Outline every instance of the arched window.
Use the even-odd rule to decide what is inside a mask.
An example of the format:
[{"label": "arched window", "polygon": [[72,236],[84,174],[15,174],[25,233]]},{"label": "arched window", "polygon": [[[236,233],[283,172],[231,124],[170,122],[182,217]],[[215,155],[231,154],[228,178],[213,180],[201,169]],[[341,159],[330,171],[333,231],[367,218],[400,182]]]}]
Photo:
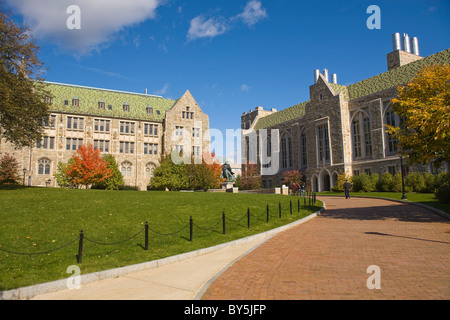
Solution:
[{"label": "arched window", "polygon": [[362,111],[353,114],[351,126],[352,130],[353,152],[353,156],[355,159],[358,158],[368,157],[372,156],[372,148],[371,127],[370,118],[368,114]]},{"label": "arched window", "polygon": [[52,160],[46,159],[40,159],[38,162],[38,174],[41,175],[50,175],[51,161]]},{"label": "arched window", "polygon": [[153,163],[149,163],[146,165],[145,172],[145,177],[148,178],[152,179],[154,176],[154,170],[156,169],[156,165]]},{"label": "arched window", "polygon": [[282,169],[292,168],[292,140],[290,135],[286,133],[284,133],[281,138],[280,148],[281,152],[281,163]]},{"label": "arched window", "polygon": [[124,178],[125,177],[130,177],[132,176],[132,172],[131,167],[132,169],[132,164],[130,162],[126,161],[121,164],[121,172]]}]

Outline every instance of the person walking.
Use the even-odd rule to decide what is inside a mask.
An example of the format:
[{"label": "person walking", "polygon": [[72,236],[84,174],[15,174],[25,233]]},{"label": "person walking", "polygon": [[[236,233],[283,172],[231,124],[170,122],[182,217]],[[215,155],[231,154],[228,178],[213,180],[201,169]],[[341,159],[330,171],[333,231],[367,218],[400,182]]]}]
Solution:
[{"label": "person walking", "polygon": [[343,186],[344,187],[345,195],[346,199],[350,199],[350,190],[352,187],[351,183],[346,180]]}]

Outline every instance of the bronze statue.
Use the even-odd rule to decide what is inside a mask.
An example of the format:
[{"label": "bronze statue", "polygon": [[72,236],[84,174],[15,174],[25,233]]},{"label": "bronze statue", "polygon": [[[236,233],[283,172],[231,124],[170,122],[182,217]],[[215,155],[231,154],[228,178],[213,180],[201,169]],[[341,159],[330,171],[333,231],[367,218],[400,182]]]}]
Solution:
[{"label": "bronze statue", "polygon": [[220,178],[225,178],[227,181],[228,182],[234,181],[235,180],[234,176],[234,172],[232,172],[230,164],[226,161],[225,162],[222,167],[222,173]]}]

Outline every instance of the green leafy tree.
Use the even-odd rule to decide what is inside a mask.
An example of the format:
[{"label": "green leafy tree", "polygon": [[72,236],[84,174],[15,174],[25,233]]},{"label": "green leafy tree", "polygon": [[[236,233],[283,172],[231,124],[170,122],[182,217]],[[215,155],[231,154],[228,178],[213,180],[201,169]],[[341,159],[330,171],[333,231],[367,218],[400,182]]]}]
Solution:
[{"label": "green leafy tree", "polygon": [[160,166],[154,170],[154,176],[150,184],[150,189],[155,190],[165,190],[166,188],[172,191],[179,190],[188,189],[189,183],[189,179],[186,173],[185,165],[183,163],[179,164],[175,164],[172,160],[170,155],[166,156],[162,156]]},{"label": "green leafy tree", "polygon": [[204,162],[201,164],[188,164],[185,169],[188,177],[188,183],[189,189],[194,190],[198,190],[211,189],[216,188],[217,182],[216,174],[214,170],[207,164]]},{"label": "green leafy tree", "polygon": [[19,174],[19,164],[16,159],[12,156],[8,154],[5,154],[0,160],[0,184],[19,184],[21,180],[21,178]]},{"label": "green leafy tree", "polygon": [[44,99],[51,94],[45,88],[46,86],[40,76],[43,69],[43,64],[38,57],[39,47],[35,45],[28,29],[19,26],[6,14],[0,11],[0,116],[1,136],[18,147],[29,146],[41,139],[43,132],[42,124],[49,116],[48,106]]},{"label": "green leafy tree", "polygon": [[104,182],[100,184],[103,185],[101,186],[108,190],[119,190],[120,186],[124,185],[124,182],[122,174],[119,169],[119,167],[114,156],[110,154],[107,154],[102,157],[105,162],[107,162],[107,167],[112,173],[110,177],[106,178]]},{"label": "green leafy tree", "polygon": [[69,176],[67,174],[68,167],[69,165],[73,165],[75,159],[71,158],[70,158],[68,163],[58,162],[56,173],[54,173],[54,177],[57,183],[60,187],[67,188],[75,188],[77,187],[73,182]]}]

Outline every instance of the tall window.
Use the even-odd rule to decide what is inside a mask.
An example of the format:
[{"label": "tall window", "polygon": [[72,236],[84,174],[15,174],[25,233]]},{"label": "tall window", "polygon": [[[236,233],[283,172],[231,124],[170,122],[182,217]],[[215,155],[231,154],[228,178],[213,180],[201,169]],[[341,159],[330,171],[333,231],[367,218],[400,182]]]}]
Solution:
[{"label": "tall window", "polygon": [[[397,150],[396,143],[397,145],[397,140],[392,135],[387,132],[386,133],[386,153],[389,154],[394,154]],[[388,125],[395,127],[399,125],[399,120],[396,118],[398,118],[392,110],[388,110],[385,114],[385,124]]]},{"label": "tall window", "polygon": [[284,169],[292,167],[292,143],[290,135],[289,135],[285,133],[282,137],[281,140],[281,164],[283,169]]},{"label": "tall window", "polygon": [[120,121],[120,134],[134,134],[135,130],[135,123],[133,122]]},{"label": "tall window", "polygon": [[44,136],[41,141],[37,142],[36,147],[36,148],[41,149],[49,149],[53,150],[55,147],[55,137],[50,137]]},{"label": "tall window", "polygon": [[353,154],[354,158],[368,157],[372,156],[372,150],[371,127],[370,118],[365,112],[359,112],[353,117],[352,124]]},{"label": "tall window", "polygon": [[322,124],[324,125],[319,125],[317,128],[317,135],[318,151],[319,163],[326,163],[330,162],[330,146],[329,135],[328,124]]},{"label": "tall window", "polygon": [[306,134],[305,130],[303,130],[300,135],[300,159],[299,164],[300,162],[300,167],[306,167],[307,165],[307,148],[306,144],[307,142],[306,138]]}]

